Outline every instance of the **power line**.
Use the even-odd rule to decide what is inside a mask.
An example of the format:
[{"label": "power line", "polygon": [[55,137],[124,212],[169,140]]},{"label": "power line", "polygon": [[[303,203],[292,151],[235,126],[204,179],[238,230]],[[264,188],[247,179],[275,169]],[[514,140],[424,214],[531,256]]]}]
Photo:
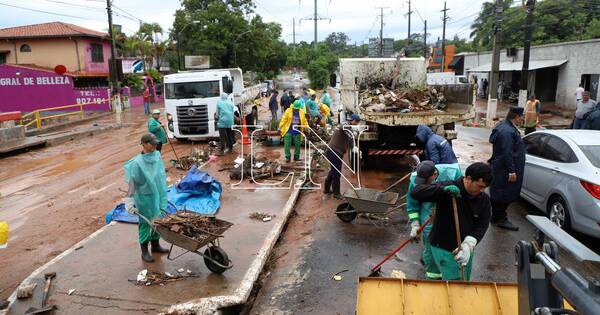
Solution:
[{"label": "power line", "polygon": [[91,6],[84,5],[73,3],[56,0],[45,0],[45,1],[59,4],[66,5],[83,9],[90,11],[94,11],[96,12],[100,11],[104,11],[104,8]]},{"label": "power line", "polygon": [[52,15],[67,17],[78,19],[86,20],[105,21],[93,18],[84,17],[65,14],[53,12],[42,10],[34,9],[15,5],[3,3],[0,2],[0,5],[10,7],[26,10],[41,13]]},{"label": "power line", "polygon": [[119,7],[118,7],[113,4],[112,3],[112,7],[136,19],[136,21],[142,21],[144,20],[140,18]]}]

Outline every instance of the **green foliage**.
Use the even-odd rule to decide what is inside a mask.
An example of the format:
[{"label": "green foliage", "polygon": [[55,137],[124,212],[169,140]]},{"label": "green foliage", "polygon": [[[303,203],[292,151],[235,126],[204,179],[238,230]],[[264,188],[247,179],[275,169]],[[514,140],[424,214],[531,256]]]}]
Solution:
[{"label": "green foliage", "polygon": [[403,50],[406,57],[418,57],[422,56],[425,50],[425,46],[423,40],[423,35],[421,34],[415,33],[411,35],[411,40],[406,39],[398,40],[394,41],[394,51],[399,52]]},{"label": "green foliage", "polygon": [[[280,24],[264,22],[260,16],[252,13],[254,6],[252,0],[183,0],[181,9],[176,12],[173,27],[171,34],[173,40],[179,39],[181,54],[206,55],[210,56],[211,67],[216,68],[239,67],[246,71],[255,71],[272,77],[277,74],[287,61],[287,45],[280,39],[282,30]],[[176,68],[176,63],[171,63],[171,67]]]},{"label": "green foliage", "polygon": [[142,89],[144,85],[144,80],[142,76],[138,74],[128,74],[124,76],[122,83],[123,86],[127,86],[133,89],[137,89],[138,90]]},{"label": "green foliage", "polygon": [[[600,38],[600,22],[596,17],[600,14],[600,9],[593,0],[545,0],[537,2],[534,13],[534,27],[532,39],[532,44],[537,45],[569,41],[574,41],[595,38]],[[501,0],[503,10],[501,28],[503,35],[501,39],[502,47],[523,47],[526,15],[526,11],[521,5],[511,6],[513,0]],[[473,49],[488,50],[492,49],[494,16],[494,6],[492,2],[485,2],[478,17],[472,25]]]},{"label": "green foliage", "polygon": [[325,37],[324,43],[331,52],[341,57],[348,57],[352,56],[351,49],[347,43],[351,40],[345,33],[341,32],[334,32]]},{"label": "green foliage", "polygon": [[156,84],[158,84],[160,82],[162,82],[162,75],[158,70],[153,68],[150,68],[146,71],[146,75],[152,77],[155,83]]}]

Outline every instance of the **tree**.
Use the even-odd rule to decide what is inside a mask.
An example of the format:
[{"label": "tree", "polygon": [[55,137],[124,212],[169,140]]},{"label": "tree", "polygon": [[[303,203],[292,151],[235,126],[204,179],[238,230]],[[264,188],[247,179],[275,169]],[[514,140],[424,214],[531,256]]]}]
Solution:
[{"label": "tree", "polygon": [[351,40],[345,33],[341,32],[333,32],[326,37],[324,41],[325,44],[332,53],[336,54],[341,57],[348,57],[351,55],[350,50],[347,43]]},{"label": "tree", "polygon": [[[254,6],[252,0],[183,0],[181,9],[177,10],[171,34],[173,40],[177,40],[177,34],[181,33],[179,46],[182,54],[206,55],[210,56],[211,67],[222,68],[238,66],[247,71],[252,70],[266,75],[273,76],[286,64],[287,46],[279,39],[281,34],[281,25],[274,23],[265,23],[259,15],[253,14]],[[176,68],[176,64],[171,63],[171,67]],[[200,21],[199,25],[192,21]]]}]

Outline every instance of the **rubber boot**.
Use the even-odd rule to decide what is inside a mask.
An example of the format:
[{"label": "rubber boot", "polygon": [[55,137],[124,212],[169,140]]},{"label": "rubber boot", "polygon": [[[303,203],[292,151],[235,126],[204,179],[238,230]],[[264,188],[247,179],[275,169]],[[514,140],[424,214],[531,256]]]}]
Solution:
[{"label": "rubber boot", "polygon": [[343,198],[343,197],[340,192],[340,182],[338,179],[336,182],[335,178],[333,181],[332,179],[332,184],[333,196],[335,199],[342,200]]},{"label": "rubber boot", "polygon": [[151,243],[151,249],[152,253],[168,253],[169,251],[169,250],[160,246],[159,240],[152,240]]},{"label": "rubber boot", "polygon": [[145,262],[154,262],[154,259],[148,250],[148,243],[142,243],[144,244],[140,244],[142,253],[142,260]]}]

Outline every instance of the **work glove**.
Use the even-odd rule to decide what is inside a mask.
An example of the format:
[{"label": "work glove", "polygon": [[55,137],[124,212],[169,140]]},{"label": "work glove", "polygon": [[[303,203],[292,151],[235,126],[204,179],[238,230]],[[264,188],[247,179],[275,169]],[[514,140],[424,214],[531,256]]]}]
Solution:
[{"label": "work glove", "polygon": [[410,222],[411,231],[410,232],[410,238],[414,240],[414,241],[418,241],[418,231],[420,227],[419,222],[416,220]]},{"label": "work glove", "polygon": [[453,252],[454,257],[458,264],[462,266],[466,266],[470,259],[472,253],[477,243],[477,241],[474,237],[470,236],[466,236],[464,240],[461,244],[459,248],[456,248]]},{"label": "work glove", "polygon": [[126,197],[122,199],[125,206],[126,211],[131,214],[133,214],[138,210],[135,208],[134,199],[133,197]]},{"label": "work glove", "polygon": [[456,197],[460,196],[460,189],[455,185],[451,185],[449,186],[445,186],[443,189],[445,192],[455,197]]}]

